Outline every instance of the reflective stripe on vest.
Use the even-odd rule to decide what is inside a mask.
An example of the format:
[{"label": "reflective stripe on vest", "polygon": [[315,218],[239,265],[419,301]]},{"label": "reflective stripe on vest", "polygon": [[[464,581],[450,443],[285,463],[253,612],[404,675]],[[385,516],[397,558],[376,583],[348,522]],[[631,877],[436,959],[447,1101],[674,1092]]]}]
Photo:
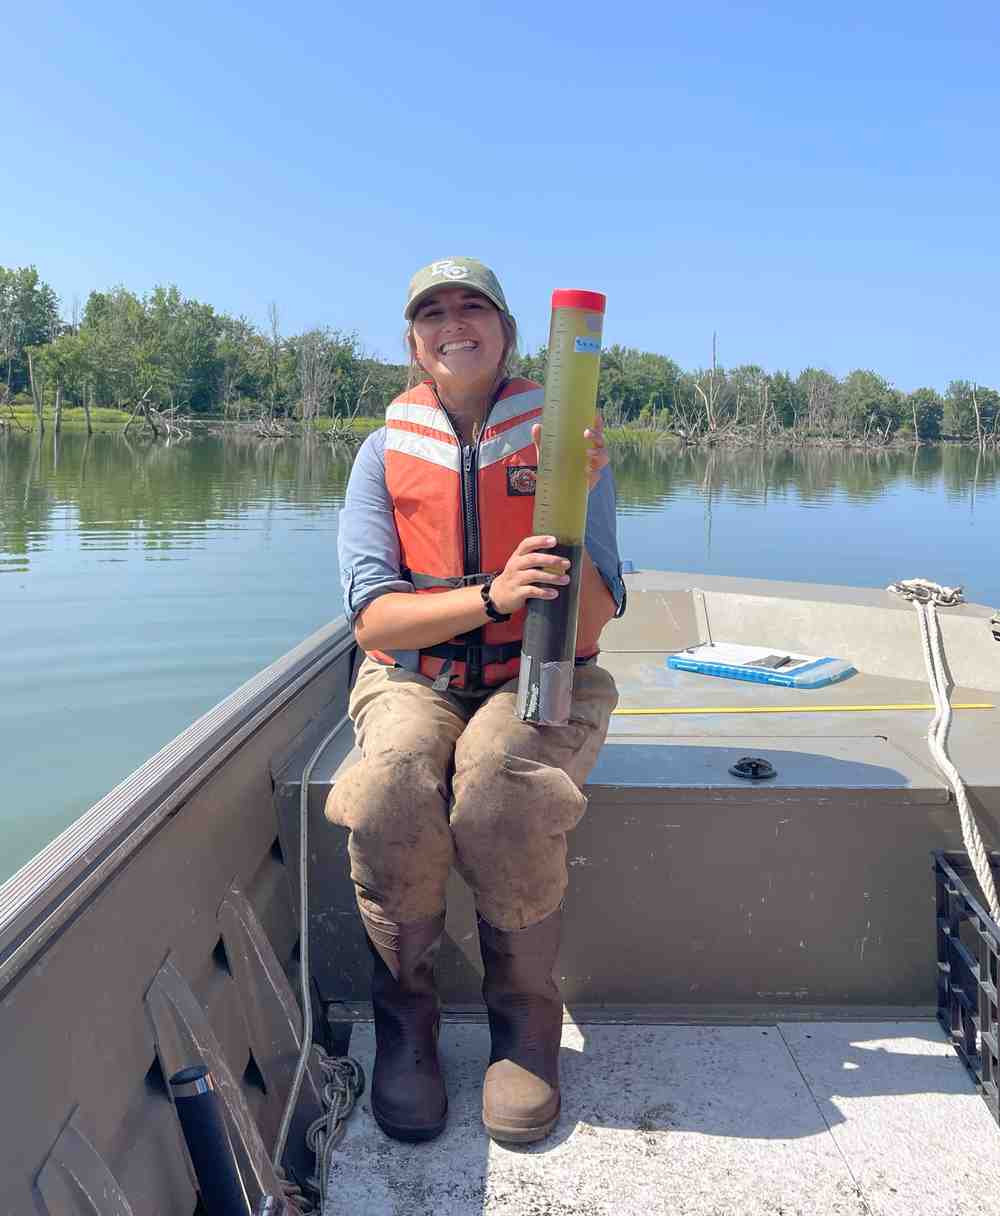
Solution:
[{"label": "reflective stripe on vest", "polygon": [[[475,448],[475,538],[467,535],[463,489],[463,447],[429,380],[409,390],[392,402],[386,412],[386,486],[393,505],[402,569],[418,594],[431,594],[461,586],[482,583],[489,575],[499,573],[520,541],[531,534],[537,457],[530,432],[541,416],[544,388],[523,378],[507,382],[493,404]],[[517,676],[524,614],[522,609],[505,622],[491,622],[449,642],[419,651],[419,669],[440,687],[473,687],[477,670],[482,684],[493,687]],[[479,569],[467,569],[467,551],[478,538]],[[392,655],[371,652],[378,661],[393,663]]]}]

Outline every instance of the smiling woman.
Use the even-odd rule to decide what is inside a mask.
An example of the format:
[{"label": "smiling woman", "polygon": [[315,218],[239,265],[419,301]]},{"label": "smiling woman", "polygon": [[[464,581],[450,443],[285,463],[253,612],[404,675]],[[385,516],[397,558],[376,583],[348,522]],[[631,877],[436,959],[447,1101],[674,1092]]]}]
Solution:
[{"label": "smiling woman", "polygon": [[[431,377],[444,404],[461,418],[463,400],[470,394],[488,396],[498,377],[506,374],[517,343],[516,323],[503,304],[495,305],[480,292],[456,284],[437,288],[418,302],[414,310],[407,333],[411,359],[411,384],[422,375]],[[477,380],[482,394],[475,390]]]},{"label": "smiling woman", "polygon": [[405,1140],[430,1139],[444,1128],[448,1102],[437,1057],[439,1008],[432,970],[444,929],[445,888],[454,863],[475,895],[493,1049],[483,1091],[483,1121],[492,1138],[516,1143],[541,1139],[555,1126],[560,1110],[558,1063],[563,1004],[553,979],[566,874],[566,836],[587,806],[580,790],[599,752],[617,696],[611,675],[595,664],[601,630],[623,605],[623,591],[615,532],[615,492],[599,418],[585,431],[590,494],[582,570],[573,706],[567,727],[541,727],[518,720],[515,710],[525,605],[530,598],[555,599],[569,583],[568,560],[552,552],[555,537],[531,535],[543,389],[507,373],[518,330],[496,275],[475,259],[451,257],[420,270],[411,281],[405,309],[412,365],[425,377],[389,405],[385,428],[367,438],[354,465],[340,522],[339,546],[346,610],[366,655],[349,706],[363,758],[338,780],[327,806],[328,818],[348,830],[352,877],[374,959],[373,1000],[377,1046],[371,1110],[386,1134]]}]

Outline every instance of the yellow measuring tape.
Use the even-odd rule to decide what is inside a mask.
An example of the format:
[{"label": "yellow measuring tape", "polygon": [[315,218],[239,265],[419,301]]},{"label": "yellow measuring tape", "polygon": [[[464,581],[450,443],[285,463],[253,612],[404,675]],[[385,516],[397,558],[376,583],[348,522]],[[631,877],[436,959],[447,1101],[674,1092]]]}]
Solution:
[{"label": "yellow measuring tape", "polygon": [[[904,711],[933,710],[935,706],[927,702],[877,705],[832,705],[736,707],[726,706],[704,707],[617,708],[613,711],[613,715],[624,716],[657,715],[749,714],[814,713]],[[994,709],[994,703],[963,703],[950,706],[954,710]]]}]

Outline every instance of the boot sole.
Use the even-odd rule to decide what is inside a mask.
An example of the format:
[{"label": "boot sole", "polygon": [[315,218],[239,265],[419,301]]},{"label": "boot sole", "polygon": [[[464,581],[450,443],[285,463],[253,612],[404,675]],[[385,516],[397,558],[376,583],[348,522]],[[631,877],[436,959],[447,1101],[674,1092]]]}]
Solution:
[{"label": "boot sole", "polygon": [[395,1124],[381,1116],[373,1103],[372,1108],[372,1114],[381,1130],[389,1137],[399,1141],[410,1143],[418,1143],[432,1140],[439,1136],[445,1128],[447,1120],[447,1107],[444,1115],[438,1123],[432,1125],[416,1127]]},{"label": "boot sole", "polygon": [[488,1121],[484,1111],[483,1116],[484,1126],[490,1138],[499,1143],[514,1144],[525,1144],[537,1142],[547,1137],[556,1125],[560,1118],[561,1104],[553,1116],[544,1123],[531,1127],[516,1127]]}]

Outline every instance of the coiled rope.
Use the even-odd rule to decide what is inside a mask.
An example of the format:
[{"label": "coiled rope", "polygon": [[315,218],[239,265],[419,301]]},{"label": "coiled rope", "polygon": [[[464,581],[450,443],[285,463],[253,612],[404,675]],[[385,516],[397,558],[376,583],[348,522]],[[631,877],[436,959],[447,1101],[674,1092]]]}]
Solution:
[{"label": "coiled rope", "polygon": [[332,1057],[317,1050],[319,1067],[325,1079],[321,1094],[324,1111],[306,1130],[306,1144],[315,1155],[316,1161],[315,1173],[307,1182],[307,1189],[315,1194],[318,1201],[317,1213],[321,1214],[325,1207],[333,1151],[344,1133],[346,1121],[365,1086],[365,1075],[361,1066],[351,1057]]},{"label": "coiled rope", "polygon": [[1000,907],[994,878],[963,780],[947,752],[947,741],[952,719],[952,710],[944,665],[942,633],[936,608],[955,606],[964,602],[963,587],[946,587],[925,579],[898,580],[886,589],[913,603],[918,616],[923,653],[935,709],[927,734],[929,750],[939,770],[949,783],[956,799],[964,844],[980,886],[994,920],[1000,922]]}]

